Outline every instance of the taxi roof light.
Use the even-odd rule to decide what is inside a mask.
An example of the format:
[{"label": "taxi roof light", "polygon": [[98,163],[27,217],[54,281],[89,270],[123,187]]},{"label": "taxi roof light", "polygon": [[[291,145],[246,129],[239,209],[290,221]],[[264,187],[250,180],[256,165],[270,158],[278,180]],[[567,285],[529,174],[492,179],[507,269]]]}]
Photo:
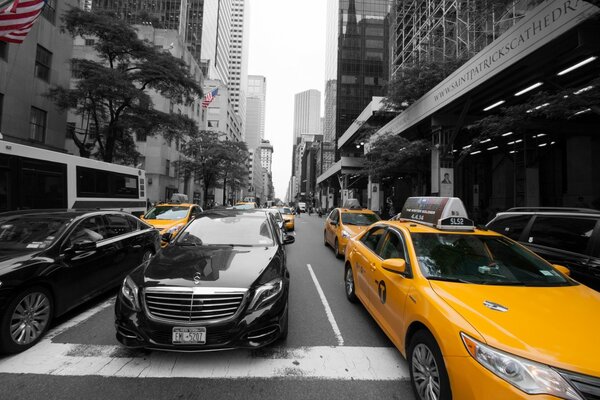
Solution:
[{"label": "taxi roof light", "polygon": [[460,199],[455,197],[410,197],[406,201],[398,219],[416,222],[442,230],[461,231],[474,231],[474,222],[469,219],[464,205]]}]

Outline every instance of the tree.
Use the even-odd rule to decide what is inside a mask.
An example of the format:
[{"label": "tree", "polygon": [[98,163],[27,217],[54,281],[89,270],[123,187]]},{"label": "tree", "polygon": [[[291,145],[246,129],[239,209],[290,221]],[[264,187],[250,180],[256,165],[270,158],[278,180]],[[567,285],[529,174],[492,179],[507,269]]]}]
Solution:
[{"label": "tree", "polygon": [[226,186],[228,178],[231,188],[240,188],[245,175],[247,176],[246,162],[248,158],[248,151],[244,142],[235,142],[219,140],[219,133],[208,131],[200,131],[191,135],[189,139],[182,147],[181,152],[184,158],[178,162],[180,170],[184,172],[187,176],[193,175],[197,178],[201,178],[205,194],[210,187],[220,187],[222,179]]},{"label": "tree", "polygon": [[464,58],[451,58],[444,62],[421,61],[411,65],[402,67],[388,85],[387,90],[386,105],[390,108],[398,111],[402,111],[415,102],[449,75],[465,63],[468,60]]},{"label": "tree", "polygon": [[96,59],[71,58],[72,75],[75,81],[71,88],[53,87],[48,94],[62,110],[73,109],[77,114],[90,119],[92,129],[81,138],[74,134],[73,139],[83,157],[94,156],[108,162],[118,159],[127,160],[136,156],[133,134],[152,135],[160,133],[168,140],[180,137],[197,129],[194,121],[184,116],[162,112],[154,109],[149,93],[151,89],[176,104],[190,104],[195,97],[202,96],[202,89],[189,73],[189,68],[184,62],[165,51],[139,39],[134,28],[114,15],[100,12],[86,12],[77,8],[71,8],[63,16],[63,29],[74,37],[95,38],[93,47],[96,52]]},{"label": "tree", "polygon": [[369,174],[376,180],[386,177],[399,177],[406,174],[418,173],[422,168],[422,164],[430,153],[430,143],[426,140],[417,140],[411,141],[399,135],[388,134],[382,136],[374,142],[371,150],[368,154],[365,167],[361,174]]},{"label": "tree", "polygon": [[461,157],[472,151],[483,141],[489,138],[492,139],[508,132],[522,133],[528,130],[543,127],[553,129],[563,124],[575,123],[584,113],[594,113],[600,115],[600,77],[596,77],[582,90],[570,89],[560,89],[553,91],[542,91],[528,98],[524,103],[502,108],[497,113],[481,119],[472,124],[467,128],[476,135],[469,148],[463,150]]}]

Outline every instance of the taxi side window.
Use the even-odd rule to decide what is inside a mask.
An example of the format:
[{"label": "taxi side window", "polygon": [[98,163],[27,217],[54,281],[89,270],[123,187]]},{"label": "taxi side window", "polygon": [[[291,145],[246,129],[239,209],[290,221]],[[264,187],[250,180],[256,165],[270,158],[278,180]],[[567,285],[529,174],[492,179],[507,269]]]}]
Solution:
[{"label": "taxi side window", "polygon": [[337,223],[339,218],[339,214],[337,209],[334,209],[331,213],[329,217],[332,222]]},{"label": "taxi side window", "polygon": [[408,262],[405,252],[404,244],[401,238],[394,232],[389,231],[387,235],[383,245],[378,253],[382,259],[401,258]]},{"label": "taxi side window", "polygon": [[374,252],[376,251],[379,242],[385,234],[385,228],[381,227],[373,227],[367,234],[362,237],[361,242],[367,247]]}]

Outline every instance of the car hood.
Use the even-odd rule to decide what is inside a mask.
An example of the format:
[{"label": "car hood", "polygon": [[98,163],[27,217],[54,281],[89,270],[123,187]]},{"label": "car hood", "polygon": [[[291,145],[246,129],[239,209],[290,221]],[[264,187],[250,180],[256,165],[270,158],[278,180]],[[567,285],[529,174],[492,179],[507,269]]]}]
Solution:
[{"label": "car hood", "polygon": [[276,252],[276,247],[257,247],[207,246],[187,247],[175,245],[171,245],[158,253],[147,266],[144,273],[144,286],[209,287],[232,288],[248,288],[256,281],[272,260]]},{"label": "car hood", "polygon": [[[594,376],[600,377],[600,348],[598,340],[600,329],[600,320],[597,316],[600,309],[600,294],[582,285],[562,287],[524,287],[481,285],[434,281],[430,281],[431,288],[478,331],[489,345],[513,354],[549,365]],[[507,312],[495,311],[483,305],[486,300],[508,308]]]},{"label": "car hood", "polygon": [[344,227],[344,229],[348,231],[351,235],[351,236],[355,236],[361,233],[367,229],[369,227],[367,226],[349,225],[345,224]]},{"label": "car hood", "polygon": [[22,249],[13,251],[0,250],[0,274],[4,274],[21,267],[27,264],[32,260],[37,257],[40,251],[36,249]]}]

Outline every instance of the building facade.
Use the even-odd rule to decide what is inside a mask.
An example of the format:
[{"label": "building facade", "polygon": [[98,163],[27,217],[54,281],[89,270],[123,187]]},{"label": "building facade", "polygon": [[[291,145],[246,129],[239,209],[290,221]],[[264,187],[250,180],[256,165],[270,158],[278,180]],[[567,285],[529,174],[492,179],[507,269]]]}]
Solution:
[{"label": "building facade", "polygon": [[321,133],[321,116],[320,112],[321,106],[321,94],[319,90],[311,89],[306,91],[295,94],[294,99],[294,111],[293,142],[294,144],[298,144],[301,139],[301,135],[307,133]]},{"label": "building facade", "polygon": [[233,0],[232,4],[232,8],[230,49],[229,72],[230,77],[229,82],[230,99],[234,110],[239,115],[243,125],[243,130],[245,130],[246,111],[246,95],[248,83],[248,51],[249,39],[248,35],[249,21],[249,3],[245,0]]},{"label": "building facade", "polygon": [[70,60],[73,50],[73,40],[68,33],[61,33],[61,15],[70,7],[79,5],[77,1],[62,0],[52,3],[55,6],[47,5],[22,44],[10,44],[0,40],[0,131],[4,139],[64,152],[67,129],[67,113],[58,110],[51,99],[45,96],[51,87],[58,86],[69,87],[71,76]]},{"label": "building facade", "polygon": [[245,137],[245,140],[249,148],[254,148],[258,147],[265,134],[266,100],[266,94],[267,86],[266,77],[258,75],[248,75],[247,94],[247,105],[246,109],[247,117],[247,126],[248,126]]}]

